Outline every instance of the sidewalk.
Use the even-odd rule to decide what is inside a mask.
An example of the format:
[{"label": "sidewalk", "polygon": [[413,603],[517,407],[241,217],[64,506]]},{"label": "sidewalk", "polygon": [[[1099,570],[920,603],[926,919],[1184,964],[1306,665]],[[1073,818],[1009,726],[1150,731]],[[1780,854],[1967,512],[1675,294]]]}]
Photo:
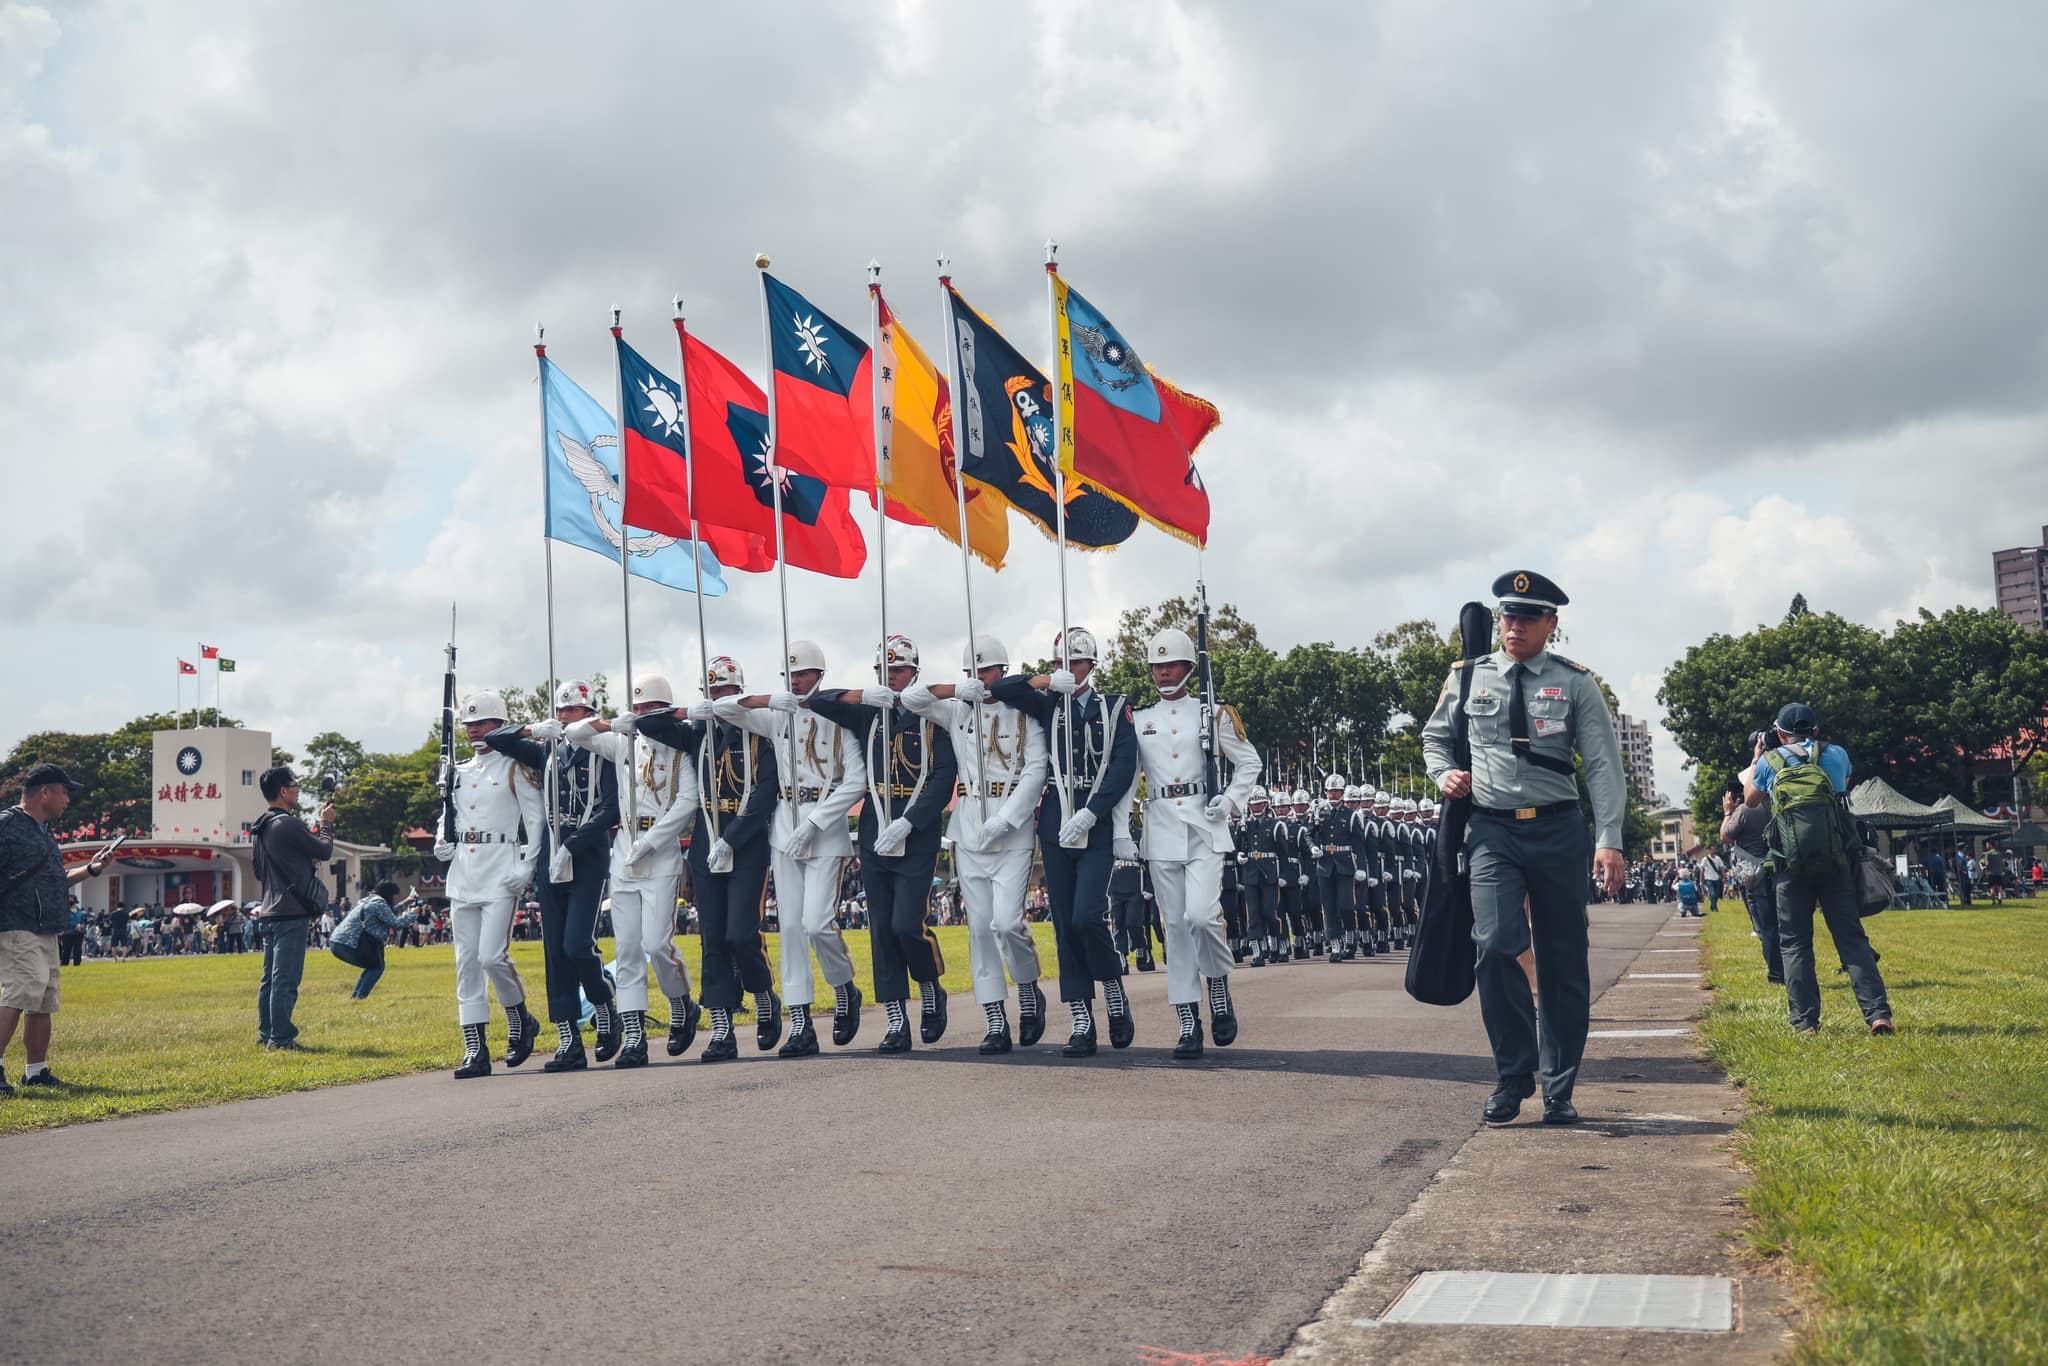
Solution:
[{"label": "sidewalk", "polygon": [[[1728,1150],[1728,1136],[1741,1116],[1741,1093],[1698,1057],[1691,1019],[1703,1003],[1696,939],[1701,920],[1680,920],[1675,912],[1618,983],[1595,1001],[1584,1070],[1575,1098],[1585,1121],[1572,1128],[1545,1128],[1534,1100],[1514,1126],[1478,1131],[1370,1250],[1356,1273],[1295,1336],[1282,1360],[1306,1362],[1768,1362],[1793,1342],[1780,1285],[1750,1274],[1735,1255],[1741,1179]],[[1694,1277],[1706,1280],[1636,1282],[1427,1275],[1432,1272]],[[1643,1322],[1659,1319],[1730,1324],[1708,1330],[1526,1325],[1534,1323]]]}]

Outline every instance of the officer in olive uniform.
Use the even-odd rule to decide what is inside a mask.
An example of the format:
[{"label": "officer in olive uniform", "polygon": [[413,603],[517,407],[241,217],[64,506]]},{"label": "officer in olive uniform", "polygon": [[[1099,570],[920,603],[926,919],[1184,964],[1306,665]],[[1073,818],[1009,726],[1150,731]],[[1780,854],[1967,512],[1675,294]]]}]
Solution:
[{"label": "officer in olive uniform", "polygon": [[[1579,808],[1572,754],[1581,757],[1593,807],[1592,861],[1609,893],[1618,893],[1625,871],[1621,850],[1626,781],[1614,725],[1598,683],[1586,668],[1545,649],[1567,597],[1554,583],[1533,571],[1513,571],[1495,580],[1504,649],[1454,666],[1422,735],[1429,776],[1448,797],[1472,795],[1473,809],[1466,842],[1474,916],[1477,989],[1500,1083],[1482,1111],[1486,1123],[1507,1124],[1534,1091],[1540,1063],[1547,1123],[1570,1124],[1578,1118],[1571,1099],[1589,1025],[1590,983],[1586,908],[1588,833]],[[1463,711],[1471,750],[1471,769],[1455,768],[1454,745],[1460,668],[1473,668]],[[1543,998],[1541,1036],[1528,978],[1517,961],[1532,941]]]}]

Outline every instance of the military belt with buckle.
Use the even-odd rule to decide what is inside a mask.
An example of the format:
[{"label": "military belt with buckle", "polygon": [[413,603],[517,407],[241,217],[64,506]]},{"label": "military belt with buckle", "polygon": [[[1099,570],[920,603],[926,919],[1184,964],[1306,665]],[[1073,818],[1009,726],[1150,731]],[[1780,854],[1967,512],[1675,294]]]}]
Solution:
[{"label": "military belt with buckle", "polygon": [[785,786],[778,790],[781,800],[795,800],[803,802],[809,802],[821,800],[825,794],[825,789],[818,787],[802,787],[792,788]]},{"label": "military belt with buckle", "polygon": [[652,829],[657,818],[648,816],[641,816],[637,818],[637,829],[641,832],[646,832]]},{"label": "military belt with buckle", "polygon": [[737,813],[742,809],[743,803],[737,799],[727,799],[716,802],[715,809],[722,814],[732,814]]},{"label": "military belt with buckle", "polygon": [[511,843],[515,840],[512,835],[499,832],[470,830],[461,833],[460,843],[467,845],[476,845],[500,843]]},{"label": "military belt with buckle", "polygon": [[1351,848],[1349,845],[1338,845],[1332,844],[1323,846],[1323,852],[1333,854],[1350,852]]},{"label": "military belt with buckle", "polygon": [[1545,804],[1513,808],[1474,807],[1477,811],[1500,819],[1522,821],[1535,819],[1578,808],[1577,801],[1561,801]]},{"label": "military belt with buckle", "polygon": [[1173,799],[1197,795],[1201,790],[1201,785],[1196,783],[1163,784],[1153,795],[1157,799]]},{"label": "military belt with buckle", "polygon": [[1264,852],[1250,851],[1246,856],[1251,859],[1260,860],[1271,859],[1275,857],[1274,853]]},{"label": "military belt with buckle", "polygon": [[893,798],[910,798],[916,796],[917,790],[916,785],[899,784],[884,789],[883,795]]},{"label": "military belt with buckle", "polygon": [[992,781],[975,790],[985,792],[988,797],[999,798],[1015,790],[1015,784],[997,781]]}]

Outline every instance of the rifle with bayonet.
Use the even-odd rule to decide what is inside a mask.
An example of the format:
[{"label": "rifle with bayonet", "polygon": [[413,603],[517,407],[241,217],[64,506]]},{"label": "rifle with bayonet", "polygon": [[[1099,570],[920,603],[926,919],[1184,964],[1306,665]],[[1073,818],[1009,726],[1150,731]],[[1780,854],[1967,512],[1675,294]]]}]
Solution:
[{"label": "rifle with bayonet", "polygon": [[444,693],[441,726],[441,753],[437,778],[442,794],[442,821],[444,841],[451,844],[456,840],[456,823],[454,803],[456,759],[455,743],[457,698],[456,645],[456,607],[451,603],[451,622],[449,639],[445,649]]}]

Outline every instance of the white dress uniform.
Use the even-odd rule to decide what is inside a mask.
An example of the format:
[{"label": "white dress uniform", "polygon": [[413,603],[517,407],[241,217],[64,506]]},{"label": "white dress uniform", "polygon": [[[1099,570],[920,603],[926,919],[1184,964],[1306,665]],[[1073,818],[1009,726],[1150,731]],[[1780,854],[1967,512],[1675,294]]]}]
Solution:
[{"label": "white dress uniform", "polygon": [[[482,748],[455,768],[455,841],[436,844],[435,857],[451,862],[446,882],[455,955],[459,1021],[463,1026],[487,1024],[490,1010],[487,987],[495,987],[501,1006],[515,1017],[527,994],[508,950],[516,899],[533,878],[543,831],[543,804],[537,777],[506,755]],[[528,841],[519,843],[522,824]]]},{"label": "white dress uniform", "polygon": [[[773,742],[783,785],[769,834],[778,915],[783,1005],[814,1004],[813,953],[826,982],[836,990],[853,981],[853,967],[836,920],[841,873],[854,848],[846,817],[866,793],[867,775],[863,739],[808,711],[793,716],[768,709],[743,708],[732,697],[715,703],[715,717]],[[815,827],[805,857],[793,857],[788,853],[800,820]]]},{"label": "white dress uniform", "polygon": [[[970,932],[971,980],[976,1001],[985,1006],[1007,999],[1005,972],[1022,988],[1041,977],[1040,955],[1024,917],[1024,899],[1035,847],[1036,809],[1048,773],[1049,757],[1044,729],[1010,706],[992,702],[976,704],[935,697],[922,681],[901,694],[905,707],[948,728],[962,784],[947,828]],[[981,823],[984,794],[988,815],[1008,826],[987,846]]]},{"label": "white dress uniform", "polygon": [[1231,808],[1212,821],[1206,812],[1200,700],[1186,692],[1133,712],[1131,720],[1139,748],[1139,768],[1148,786],[1143,819],[1142,842],[1166,939],[1168,1001],[1175,1006],[1203,1001],[1203,978],[1227,979],[1233,960],[1225,934],[1221,903],[1223,861],[1234,850],[1229,816],[1245,809],[1261,770],[1260,757],[1246,738],[1233,709],[1219,706],[1215,714],[1218,747],[1230,766],[1230,781],[1224,792]]},{"label": "white dress uniform", "polygon": [[[564,734],[569,741],[614,764],[620,794],[632,791],[632,805],[621,799],[622,822],[614,837],[610,862],[610,897],[616,961],[616,1004],[620,1010],[646,1011],[649,1001],[647,974],[650,961],[661,990],[673,1003],[690,995],[689,975],[673,941],[677,886],[684,866],[679,837],[697,810],[699,786],[696,762],[685,752],[642,736],[597,732],[589,719],[573,723]],[[632,815],[630,830],[624,812]]]}]

